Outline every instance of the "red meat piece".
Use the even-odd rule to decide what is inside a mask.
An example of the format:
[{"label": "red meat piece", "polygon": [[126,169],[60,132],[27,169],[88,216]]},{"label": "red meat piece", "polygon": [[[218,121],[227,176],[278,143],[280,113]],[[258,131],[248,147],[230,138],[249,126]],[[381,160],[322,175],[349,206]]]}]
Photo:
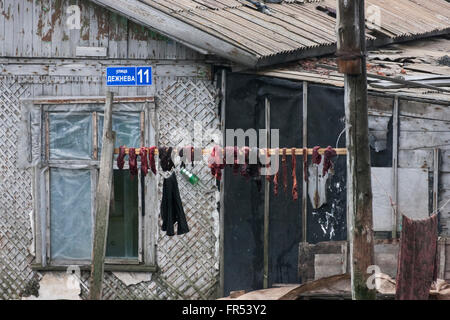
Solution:
[{"label": "red meat piece", "polygon": [[136,176],[138,172],[137,169],[137,158],[135,150],[135,148],[129,148],[129,168],[131,176],[132,177]]},{"label": "red meat piece", "polygon": [[337,154],[335,150],[330,146],[329,146],[325,149],[324,154],[323,175],[325,175],[328,171],[329,169],[333,167],[333,162],[332,164],[331,158],[335,157]]},{"label": "red meat piece", "polygon": [[244,156],[244,164],[242,164],[240,174],[246,178],[247,180],[250,178],[249,165],[249,157],[250,149],[249,147],[245,147],[243,148]]},{"label": "red meat piece", "polygon": [[[271,180],[271,175],[267,174],[270,172],[271,165],[270,167],[270,160],[266,165],[266,180],[270,182]],[[270,149],[266,149],[266,156],[269,160],[270,158]]]},{"label": "red meat piece", "polygon": [[282,172],[283,184],[284,192],[287,193],[287,189],[288,185],[287,180],[287,165],[286,152],[287,152],[286,148],[283,148],[282,153]]},{"label": "red meat piece", "polygon": [[143,147],[141,147],[140,150],[141,168],[141,172],[144,177],[148,174],[148,165],[147,152],[147,148]]},{"label": "red meat piece", "polygon": [[156,146],[151,146],[148,151],[149,165],[150,168],[154,175],[155,173],[155,176],[157,172],[156,168],[155,159],[155,154]]},{"label": "red meat piece", "polygon": [[296,174],[296,156],[295,154],[296,148],[292,148],[291,150],[292,164],[292,176],[293,182],[292,193],[293,199],[294,201],[298,200],[298,190]]},{"label": "red meat piece", "polygon": [[276,196],[278,195],[278,191],[279,175],[279,170],[278,170],[275,175],[273,181],[274,189],[273,187],[274,191],[274,195]]},{"label": "red meat piece", "polygon": [[215,146],[212,150],[211,154],[208,160],[208,166],[211,170],[211,174],[216,178],[216,180],[220,181],[222,176],[222,170],[225,166],[224,156],[223,155],[222,148],[218,146]]},{"label": "red meat piece", "polygon": [[120,146],[119,149],[119,154],[117,160],[117,165],[120,170],[122,170],[124,166],[125,161],[124,160],[126,154],[125,147],[126,146]]},{"label": "red meat piece", "polygon": [[316,146],[313,148],[312,159],[312,163],[315,164],[319,165],[321,161],[321,156],[318,151],[320,148],[320,146]]}]

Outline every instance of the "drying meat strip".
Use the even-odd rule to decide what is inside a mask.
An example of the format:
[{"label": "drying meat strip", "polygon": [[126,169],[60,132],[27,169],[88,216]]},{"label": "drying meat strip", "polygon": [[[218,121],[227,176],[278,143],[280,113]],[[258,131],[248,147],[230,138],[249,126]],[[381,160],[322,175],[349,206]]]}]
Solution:
[{"label": "drying meat strip", "polygon": [[312,163],[315,164],[319,165],[321,161],[321,156],[318,151],[320,148],[320,146],[316,146],[313,148],[312,159]]},{"label": "drying meat strip", "polygon": [[256,183],[258,192],[260,192],[262,188],[261,169],[262,165],[260,161],[259,160],[258,154],[259,150],[258,148],[251,148],[250,152],[252,152],[252,158],[257,159],[257,163],[255,164],[250,164],[250,162],[247,163],[249,163],[247,169],[248,174]]},{"label": "drying meat strip", "polygon": [[159,157],[160,161],[160,165],[162,169],[164,172],[169,171],[175,166],[172,160],[172,147],[166,148],[168,147],[163,147],[158,149]]},{"label": "drying meat strip", "polygon": [[333,163],[331,162],[331,158],[335,157],[337,154],[335,150],[330,146],[329,146],[325,149],[324,154],[323,175],[325,175],[328,171],[329,169],[333,167]]},{"label": "drying meat strip", "polygon": [[239,174],[239,164],[238,162],[239,150],[237,146],[235,146],[234,149],[234,157],[233,170],[233,175],[235,175],[235,176]]},{"label": "drying meat strip", "polygon": [[195,153],[195,149],[192,145],[190,148],[191,150],[191,167],[194,167]]},{"label": "drying meat strip", "polygon": [[148,165],[147,152],[147,148],[143,147],[140,148],[140,152],[141,166],[141,172],[144,177],[148,174]]},{"label": "drying meat strip", "polygon": [[[235,147],[229,146],[227,147],[225,147],[225,152],[226,156],[224,158],[224,163],[227,165],[232,165],[232,171],[233,175],[238,175],[239,173],[239,168],[238,159],[239,151],[238,147],[234,146]],[[232,163],[228,162],[229,157],[230,158],[234,160],[231,161],[233,161]]]},{"label": "drying meat strip", "polygon": [[292,176],[293,182],[292,193],[293,199],[294,201],[298,200],[298,190],[296,174],[296,157],[295,152],[296,148],[292,148],[291,150],[292,162]]},{"label": "drying meat strip", "polygon": [[277,172],[275,174],[273,181],[274,189],[273,187],[274,193],[275,197],[276,196],[278,195],[278,191],[279,175],[279,170],[277,170]]},{"label": "drying meat strip", "polygon": [[215,146],[212,150],[211,154],[208,160],[208,166],[211,170],[211,174],[216,178],[216,180],[220,181],[222,176],[222,170],[225,166],[223,157],[221,149],[219,146]]},{"label": "drying meat strip", "polygon": [[148,151],[149,165],[150,168],[154,175],[155,174],[156,176],[157,170],[156,172],[155,155],[156,146],[151,146]]},{"label": "drying meat strip", "polygon": [[235,159],[234,158],[234,147],[228,146],[224,148],[225,152],[225,154],[223,158],[224,160],[224,164],[226,165],[230,165],[229,158]]},{"label": "drying meat strip", "polygon": [[135,150],[135,148],[129,148],[129,168],[131,177],[132,177],[136,176],[138,172],[137,165],[137,156]]},{"label": "drying meat strip", "polygon": [[[184,154],[184,150],[182,147],[179,151],[179,156],[181,160],[180,168],[184,168],[186,167],[185,164]],[[187,159],[187,156],[186,157]]]},{"label": "drying meat strip", "polygon": [[125,146],[120,146],[119,149],[119,154],[117,160],[117,165],[120,170],[122,170],[124,166],[125,161],[124,160],[126,154],[125,153]]},{"label": "drying meat strip", "polygon": [[307,182],[308,178],[308,164],[307,166],[308,160],[308,155],[307,148],[303,148],[303,167],[304,171],[303,173],[304,177],[304,181]]},{"label": "drying meat strip", "polygon": [[249,170],[249,155],[250,151],[249,147],[245,147],[243,148],[244,156],[244,164],[241,166],[240,175],[243,176],[247,179],[251,178],[250,177]]},{"label": "drying meat strip", "polygon": [[282,155],[282,172],[283,184],[284,192],[287,193],[288,184],[287,181],[287,169],[286,148],[283,148]]},{"label": "drying meat strip", "polygon": [[271,169],[270,162],[270,149],[266,149],[267,164],[266,165],[266,180],[270,182],[271,180],[271,175],[269,174]]}]

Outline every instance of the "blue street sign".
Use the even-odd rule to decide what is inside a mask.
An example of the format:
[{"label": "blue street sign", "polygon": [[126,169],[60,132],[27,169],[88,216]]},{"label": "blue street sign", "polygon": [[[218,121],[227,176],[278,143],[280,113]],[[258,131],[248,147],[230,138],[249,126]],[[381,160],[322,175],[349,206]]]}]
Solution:
[{"label": "blue street sign", "polygon": [[107,67],[106,74],[107,81],[106,84],[108,86],[145,86],[152,85],[152,67]]}]

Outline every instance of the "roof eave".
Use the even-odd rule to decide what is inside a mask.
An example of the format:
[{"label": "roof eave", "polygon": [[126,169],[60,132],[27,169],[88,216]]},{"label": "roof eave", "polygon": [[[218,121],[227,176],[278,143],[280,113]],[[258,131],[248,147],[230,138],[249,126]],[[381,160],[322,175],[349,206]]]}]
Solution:
[{"label": "roof eave", "polygon": [[[295,61],[303,59],[333,54],[336,52],[336,43],[331,43],[326,45],[322,45],[315,47],[303,48],[293,51],[271,55],[269,56],[261,57],[256,64],[255,68],[257,69]],[[417,40],[436,36],[440,36],[450,34],[450,28],[446,28],[441,30],[436,30],[420,34],[414,34],[401,36],[393,38],[389,37],[383,38],[379,38],[372,40],[367,40],[367,49],[373,49],[395,43],[399,43]]]},{"label": "roof eave", "polygon": [[236,63],[244,65],[251,68],[256,67],[259,57],[249,52],[237,47],[210,34],[162,12],[148,5],[136,0],[89,0],[126,18],[168,37],[201,53],[205,54],[210,53],[220,56]]},{"label": "roof eave", "polygon": [[323,45],[315,47],[303,48],[285,53],[281,53],[263,57],[259,59],[256,65],[256,69],[290,62],[297,61],[302,59],[315,57],[322,56],[330,54],[334,54],[336,50],[336,43],[331,44]]},{"label": "roof eave", "polygon": [[[213,54],[250,69],[256,69],[304,59],[332,54],[336,52],[336,43],[321,44],[314,47],[307,47],[285,52],[281,52],[266,56],[259,56],[254,52],[241,48],[187,23],[157,9],[148,4],[135,0],[90,0],[99,5],[117,13],[133,21],[172,39],[202,54]],[[450,28],[446,28],[442,30],[437,30],[421,34],[406,35],[393,38],[391,37],[379,38],[367,41],[367,48],[374,48],[390,44],[414,40],[434,36],[442,35],[450,33]]]}]

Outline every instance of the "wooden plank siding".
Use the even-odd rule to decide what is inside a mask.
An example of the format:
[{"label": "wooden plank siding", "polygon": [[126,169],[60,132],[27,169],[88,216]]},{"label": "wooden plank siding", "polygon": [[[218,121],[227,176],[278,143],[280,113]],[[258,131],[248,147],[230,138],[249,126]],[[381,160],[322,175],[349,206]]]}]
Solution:
[{"label": "wooden plank siding", "polygon": [[[433,103],[429,101],[412,101],[405,98],[399,98],[399,146],[398,163],[400,168],[427,168],[432,172],[434,167],[433,148],[439,148],[441,152],[439,172],[439,195],[438,208],[441,208],[450,198],[450,103]],[[387,135],[387,124],[392,115],[393,98],[373,95],[369,97],[369,122],[370,132],[377,136]],[[441,234],[444,236],[450,236],[450,202],[440,212]]]},{"label": "wooden plank siding", "polygon": [[[87,47],[99,47],[106,48],[108,58],[115,59],[167,59],[202,60],[204,56],[168,38],[126,19],[87,0],[72,1],[68,0],[2,0],[0,4],[0,56],[13,57],[30,57],[76,58],[76,46]],[[66,9],[72,4],[79,4],[81,17],[81,29],[70,30],[66,23],[69,16]]]}]

